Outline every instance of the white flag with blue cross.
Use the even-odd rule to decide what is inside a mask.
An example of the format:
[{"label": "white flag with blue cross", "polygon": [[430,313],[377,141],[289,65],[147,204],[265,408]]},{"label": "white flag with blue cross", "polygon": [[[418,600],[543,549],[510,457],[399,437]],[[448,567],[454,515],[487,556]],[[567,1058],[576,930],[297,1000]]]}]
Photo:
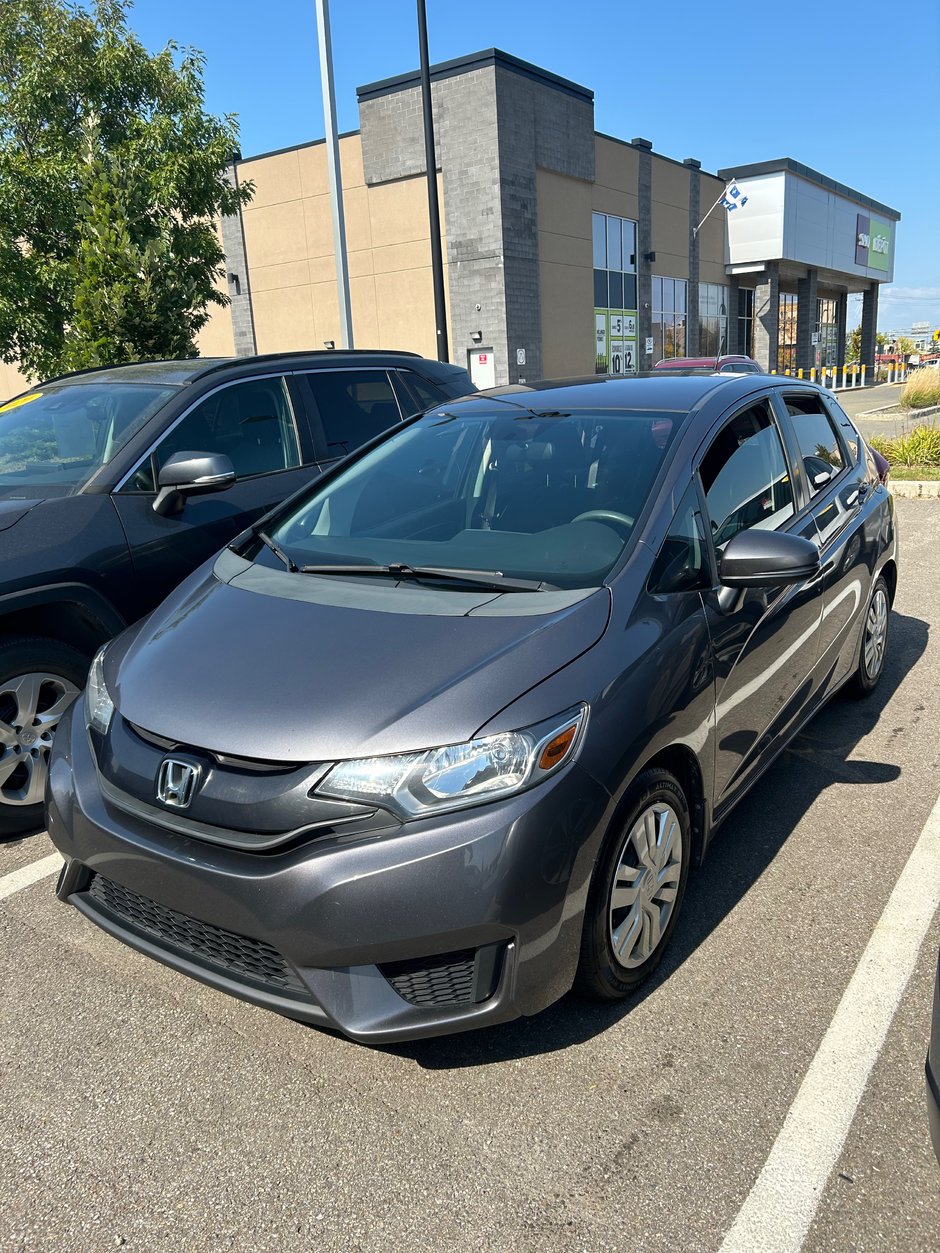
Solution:
[{"label": "white flag with blue cross", "polygon": [[748,196],[744,194],[735,181],[733,180],[728,185],[720,202],[725,209],[730,212],[743,207],[748,203]]}]

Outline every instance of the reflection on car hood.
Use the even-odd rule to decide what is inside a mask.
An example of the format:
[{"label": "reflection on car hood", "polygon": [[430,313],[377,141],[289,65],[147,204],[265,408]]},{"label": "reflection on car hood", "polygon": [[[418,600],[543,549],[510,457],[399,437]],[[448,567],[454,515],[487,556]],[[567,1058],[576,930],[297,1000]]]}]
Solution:
[{"label": "reflection on car hood", "polygon": [[0,532],[8,529],[21,519],[24,515],[41,502],[37,500],[7,499],[0,499]]},{"label": "reflection on car hood", "polygon": [[229,554],[217,564],[229,582],[208,573],[192,577],[135,632],[121,639],[106,659],[105,675],[118,709],[129,722],[176,742],[238,756],[279,761],[315,761],[401,752],[468,739],[503,707],[595,644],[606,627],[611,603],[608,588],[568,594],[443,590],[414,584],[365,588],[357,581],[261,570],[263,578],[254,581],[249,564]]}]

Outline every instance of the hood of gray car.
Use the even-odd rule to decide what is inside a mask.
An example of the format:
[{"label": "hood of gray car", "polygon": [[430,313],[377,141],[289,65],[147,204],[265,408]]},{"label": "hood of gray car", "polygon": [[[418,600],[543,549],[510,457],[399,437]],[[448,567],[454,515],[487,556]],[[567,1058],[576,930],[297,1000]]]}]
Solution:
[{"label": "hood of gray car", "polygon": [[0,499],[0,532],[9,528],[21,519],[24,515],[41,502],[37,500],[14,499]]},{"label": "hood of gray car", "polygon": [[124,718],[148,731],[180,743],[237,756],[286,762],[331,760],[409,751],[468,739],[499,710],[594,645],[605,630],[611,608],[608,588],[576,592],[495,593],[431,588],[421,584],[297,575],[253,565],[227,553],[216,565],[216,573],[191,578],[131,636],[122,637],[106,660],[105,674],[115,702]]}]

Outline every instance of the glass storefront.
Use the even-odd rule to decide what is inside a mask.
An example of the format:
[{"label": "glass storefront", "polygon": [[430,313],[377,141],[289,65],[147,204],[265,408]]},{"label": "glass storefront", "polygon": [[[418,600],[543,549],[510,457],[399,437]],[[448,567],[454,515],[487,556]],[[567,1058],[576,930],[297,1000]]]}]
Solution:
[{"label": "glass storefront", "polygon": [[839,335],[838,300],[830,298],[819,298],[816,303],[815,331],[818,337],[815,352],[815,364],[819,367],[835,367],[838,363]]},{"label": "glass storefront", "polygon": [[630,220],[595,212],[592,216],[595,335],[595,369],[598,374],[629,374],[637,371],[637,324],[636,223]]},{"label": "glass storefront", "polygon": [[685,280],[652,276],[652,325],[651,332],[654,342],[653,363],[665,358],[686,356],[687,284]]},{"label": "glass storefront", "polygon": [[753,336],[754,290],[746,288],[738,288],[738,350],[741,354],[752,357]]},{"label": "glass storefront", "polygon": [[699,283],[699,353],[703,356],[719,356],[728,352],[728,311],[729,295],[727,286],[707,283]]},{"label": "glass storefront", "polygon": [[779,300],[778,343],[778,357],[776,367],[779,373],[796,373],[796,358],[798,311],[798,299],[796,294],[780,293]]}]

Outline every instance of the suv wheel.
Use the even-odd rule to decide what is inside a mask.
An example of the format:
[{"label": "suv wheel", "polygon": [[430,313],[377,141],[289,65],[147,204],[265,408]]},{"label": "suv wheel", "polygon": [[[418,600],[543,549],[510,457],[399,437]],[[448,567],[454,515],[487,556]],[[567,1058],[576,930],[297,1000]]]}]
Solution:
[{"label": "suv wheel", "polygon": [[43,801],[53,735],[62,715],[84,686],[89,660],[75,649],[58,641],[36,637],[17,637],[0,640],[0,839],[40,830],[43,825]]},{"label": "suv wheel", "polygon": [[576,989],[599,1001],[624,999],[651,974],[660,961],[676,923],[687,880],[691,846],[690,816],[687,801],[677,780],[665,770],[648,769],[639,776],[632,787],[625,822],[618,820],[608,833],[594,872],[585,918]]}]

